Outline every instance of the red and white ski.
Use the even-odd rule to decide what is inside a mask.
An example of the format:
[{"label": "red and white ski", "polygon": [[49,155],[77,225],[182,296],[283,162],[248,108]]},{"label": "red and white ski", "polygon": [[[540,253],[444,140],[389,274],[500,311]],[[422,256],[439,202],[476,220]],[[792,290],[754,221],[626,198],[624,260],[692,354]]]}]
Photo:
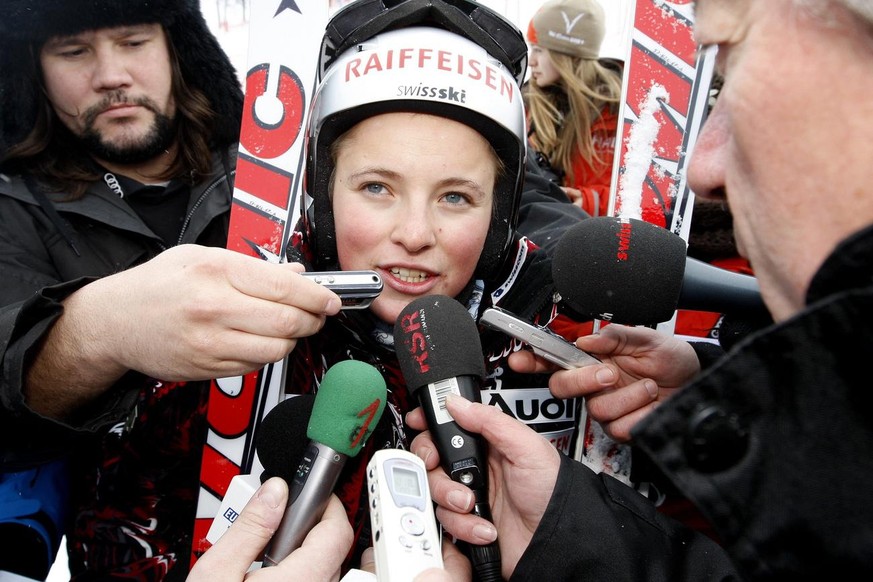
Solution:
[{"label": "red and white ski", "polygon": [[685,182],[684,170],[686,161],[704,119],[714,63],[714,52],[698,51],[692,35],[693,0],[636,0],[628,52],[624,72],[623,96],[617,140],[618,153],[614,170],[610,209],[612,215],[645,220],[686,236],[691,216],[693,197]]},{"label": "red and white ski", "polygon": [[[328,2],[324,0],[259,0],[251,3],[244,106],[227,248],[270,261],[281,262],[290,230],[299,215],[304,163],[303,145],[307,117],[315,84],[319,48],[328,18]],[[192,562],[210,546],[206,536],[232,478],[239,474],[259,474],[263,469],[255,455],[254,436],[262,417],[280,400],[284,382],[283,361],[244,376],[219,379],[212,382],[208,406],[208,436],[202,459],[200,486],[195,526]]]},{"label": "red and white ski", "polygon": [[[624,67],[623,96],[619,116],[620,122],[616,138],[617,152],[613,174],[609,213],[614,216],[640,219],[671,230],[687,241],[693,205],[693,193],[688,188],[685,177],[685,165],[705,117],[708,96],[714,68],[714,50],[699,51],[692,34],[693,16],[693,0],[633,0],[629,11],[633,24],[630,28]],[[596,422],[586,422],[583,442],[576,448],[579,459],[598,471],[605,471],[630,484],[630,449],[611,440]],[[675,318],[658,326],[659,331],[673,334]]]}]

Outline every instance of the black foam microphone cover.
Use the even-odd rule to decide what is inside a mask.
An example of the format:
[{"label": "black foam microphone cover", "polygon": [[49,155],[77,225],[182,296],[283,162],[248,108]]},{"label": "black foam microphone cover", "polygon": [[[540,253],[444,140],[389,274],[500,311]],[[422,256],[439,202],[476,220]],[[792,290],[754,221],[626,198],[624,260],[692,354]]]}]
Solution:
[{"label": "black foam microphone cover", "polygon": [[264,470],[260,477],[262,483],[272,476],[279,476],[289,483],[293,480],[308,442],[307,430],[315,399],[315,394],[303,394],[286,399],[276,405],[266,414],[258,428],[255,438],[255,447]]},{"label": "black foam microphone cover", "polygon": [[686,259],[686,245],[683,239],[665,229],[639,219],[611,217],[595,217],[583,220],[566,231],[556,247],[553,262],[553,280],[564,305],[572,310],[574,317],[585,319],[597,319],[632,325],[653,325],[671,319],[676,308],[683,281]]},{"label": "black foam microphone cover", "polygon": [[400,342],[396,350],[403,377],[412,394],[423,387],[452,377],[473,376],[484,378],[485,370],[480,338],[474,320],[461,303],[445,295],[430,295],[414,300],[402,311],[395,325],[395,342]]}]

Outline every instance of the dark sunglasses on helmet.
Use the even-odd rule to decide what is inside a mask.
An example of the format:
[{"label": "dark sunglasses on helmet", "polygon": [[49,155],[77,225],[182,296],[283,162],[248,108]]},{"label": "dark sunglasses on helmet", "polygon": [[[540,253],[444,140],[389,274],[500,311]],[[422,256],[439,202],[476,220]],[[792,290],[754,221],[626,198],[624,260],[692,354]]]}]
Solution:
[{"label": "dark sunglasses on helmet", "polygon": [[471,40],[479,45],[500,62],[512,73],[519,85],[523,82],[527,67],[528,47],[522,34],[513,23],[498,13],[472,0],[357,0],[340,9],[329,21],[321,46],[318,71],[319,81],[337,57],[353,46],[388,30],[419,25],[428,25],[442,28]]}]

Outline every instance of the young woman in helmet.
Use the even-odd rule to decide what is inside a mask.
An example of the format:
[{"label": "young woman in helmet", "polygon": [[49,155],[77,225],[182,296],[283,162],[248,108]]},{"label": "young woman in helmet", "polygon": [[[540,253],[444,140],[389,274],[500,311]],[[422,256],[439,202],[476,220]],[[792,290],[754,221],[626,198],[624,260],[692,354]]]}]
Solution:
[{"label": "young woman in helmet", "polygon": [[[370,544],[364,469],[374,450],[382,448],[407,448],[412,437],[402,419],[415,406],[401,374],[391,337],[398,314],[415,298],[441,293],[458,299],[475,319],[485,308],[498,305],[536,324],[549,324],[557,315],[549,259],[533,242],[515,233],[525,162],[525,119],[518,81],[511,72],[476,43],[460,35],[434,27],[413,27],[383,32],[339,55],[325,72],[315,94],[308,132],[306,182],[311,200],[293,240],[297,254],[313,271],[374,269],[382,276],[385,289],[368,310],[349,310],[329,319],[319,334],[300,340],[289,360],[286,391],[297,394],[314,392],[325,371],[340,360],[355,359],[370,363],[382,372],[388,386],[388,407],[361,453],[348,460],[337,488],[359,540],[355,555]],[[482,400],[530,423],[567,453],[576,423],[574,402],[557,400],[548,392],[547,377],[512,373],[505,361],[510,353],[522,346],[501,332],[480,331],[487,376]]]}]

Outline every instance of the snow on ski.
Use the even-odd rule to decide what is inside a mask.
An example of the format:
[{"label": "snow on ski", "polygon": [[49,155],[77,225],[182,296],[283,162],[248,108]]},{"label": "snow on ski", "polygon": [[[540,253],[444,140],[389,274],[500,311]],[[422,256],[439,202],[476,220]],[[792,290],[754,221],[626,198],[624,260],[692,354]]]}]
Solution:
[{"label": "snow on ski", "polygon": [[690,222],[692,194],[685,184],[684,169],[686,160],[703,120],[713,68],[714,55],[712,51],[698,51],[692,35],[693,13],[693,0],[637,0],[628,54],[625,64],[623,94],[617,143],[619,150],[613,173],[613,190],[610,207],[612,215],[645,220],[681,234],[686,223]]}]

